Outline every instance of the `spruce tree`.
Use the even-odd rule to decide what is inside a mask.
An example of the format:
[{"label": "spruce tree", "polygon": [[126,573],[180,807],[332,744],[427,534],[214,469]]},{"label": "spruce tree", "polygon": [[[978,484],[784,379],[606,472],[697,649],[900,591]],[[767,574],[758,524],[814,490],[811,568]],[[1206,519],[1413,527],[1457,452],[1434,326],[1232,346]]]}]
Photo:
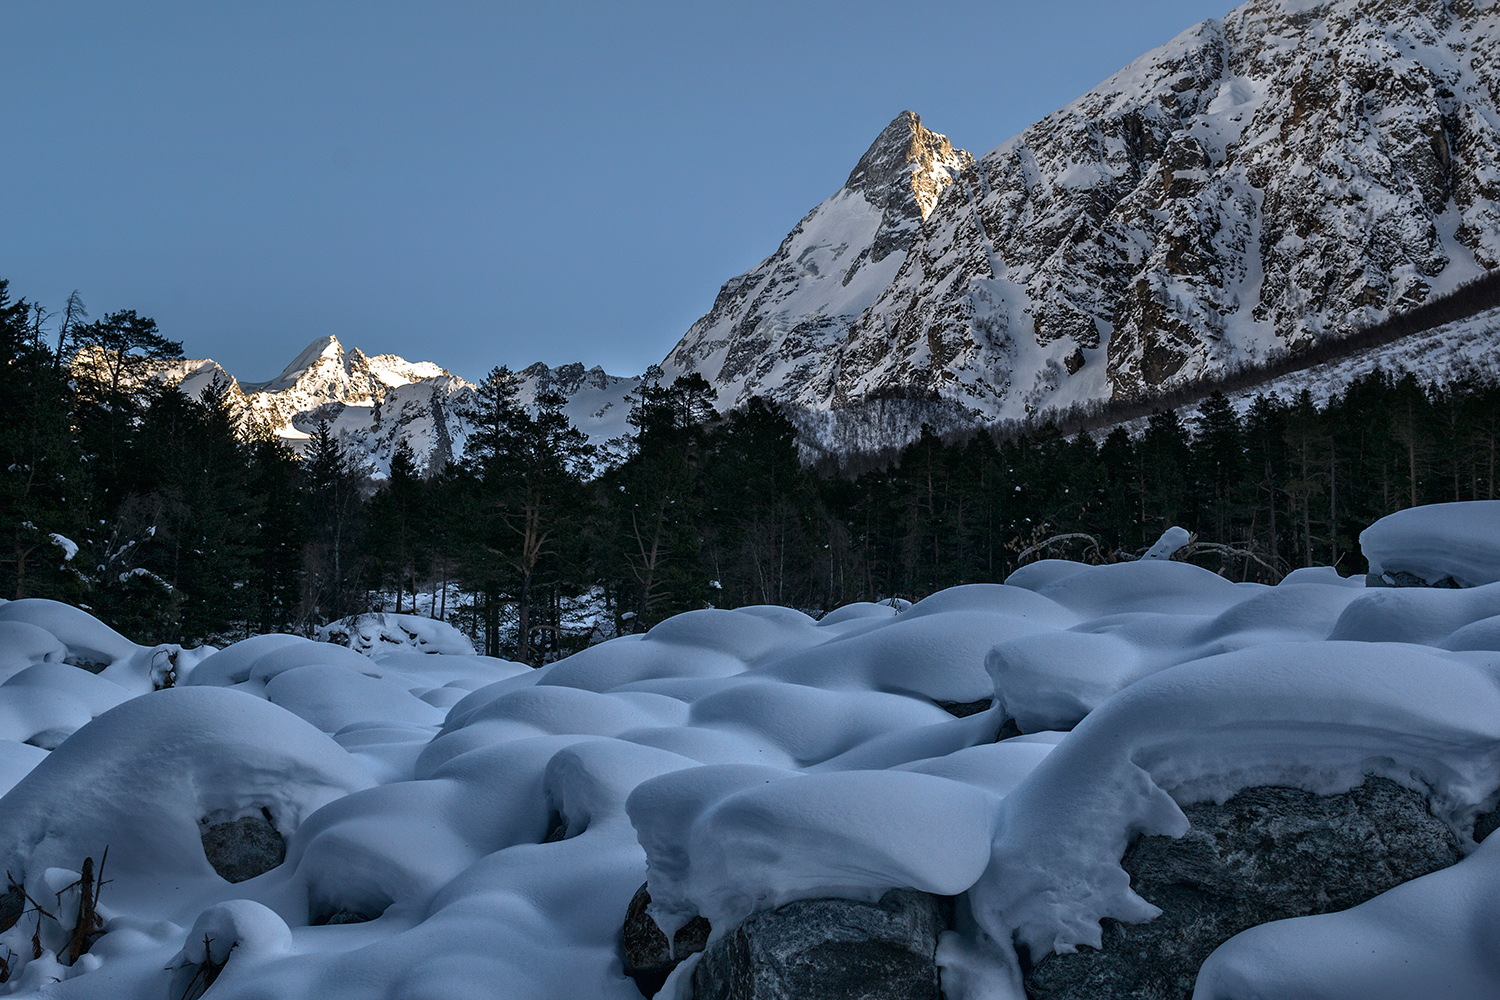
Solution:
[{"label": "spruce tree", "polygon": [[0,279],[0,575],[0,594],[17,599],[34,595],[77,600],[84,591],[89,570],[90,479],[79,448],[71,433],[72,390],[49,349],[32,335],[29,305],[23,300],[11,301],[7,281]]}]

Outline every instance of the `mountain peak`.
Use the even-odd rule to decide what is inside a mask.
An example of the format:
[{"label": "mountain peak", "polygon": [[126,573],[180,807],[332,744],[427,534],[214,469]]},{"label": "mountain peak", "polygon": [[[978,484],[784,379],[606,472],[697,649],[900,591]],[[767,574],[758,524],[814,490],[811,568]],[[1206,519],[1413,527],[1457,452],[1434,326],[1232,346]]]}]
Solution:
[{"label": "mountain peak", "polygon": [[293,361],[286,366],[278,377],[267,385],[294,382],[299,375],[325,357],[341,357],[343,353],[342,345],[334,335],[328,335],[315,340],[302,350]]},{"label": "mountain peak", "polygon": [[[947,138],[924,127],[917,113],[907,110],[897,115],[882,131],[858,162],[844,185],[847,190],[863,193],[873,204],[885,205],[892,196],[913,197],[923,220],[931,212],[941,191],[956,173],[973,163],[973,156],[962,150],[955,150]],[[942,182],[928,183],[936,171],[942,173]]]}]

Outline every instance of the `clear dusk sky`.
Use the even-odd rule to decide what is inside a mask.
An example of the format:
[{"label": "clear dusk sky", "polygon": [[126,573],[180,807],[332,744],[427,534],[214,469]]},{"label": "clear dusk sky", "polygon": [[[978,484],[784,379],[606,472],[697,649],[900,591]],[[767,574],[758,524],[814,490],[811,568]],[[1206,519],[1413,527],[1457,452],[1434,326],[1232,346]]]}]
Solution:
[{"label": "clear dusk sky", "polygon": [[270,379],[311,340],[333,333],[347,346],[436,362],[472,379],[498,364],[585,362],[630,375],[661,359],[712,301],[721,283],[765,257],[808,210],[837,189],[876,134],[904,108],[978,156],[1201,19],[1226,14],[1230,0],[1054,0],[969,2],[541,3],[345,0],[210,2],[2,0],[1,33],[0,274],[17,294],[58,309],[76,287],[94,317],[125,307],[150,315],[193,357],[214,357],[243,380]]}]

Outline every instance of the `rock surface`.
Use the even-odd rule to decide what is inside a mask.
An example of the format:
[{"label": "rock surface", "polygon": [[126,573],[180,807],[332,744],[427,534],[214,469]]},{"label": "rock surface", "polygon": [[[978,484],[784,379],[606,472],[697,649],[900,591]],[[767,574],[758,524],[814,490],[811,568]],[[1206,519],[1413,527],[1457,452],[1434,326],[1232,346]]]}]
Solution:
[{"label": "rock surface", "polygon": [[951,919],[946,900],[913,890],[891,890],[875,904],[837,899],[799,901],[754,916],[708,949],[693,973],[694,1000],[940,1000],[938,973],[934,958],[938,938]]},{"label": "rock surface", "polygon": [[267,816],[250,815],[226,822],[212,823],[205,826],[201,835],[205,856],[218,874],[231,883],[243,882],[273,869],[285,861],[286,847],[285,841]]},{"label": "rock surface", "polygon": [[676,932],[671,950],[665,936],[647,912],[650,896],[644,883],[636,892],[629,905],[623,930],[623,963],[626,974],[634,979],[641,993],[648,997],[655,996],[673,969],[690,955],[703,951],[711,928],[705,919],[697,916]]},{"label": "rock surface", "polygon": [[1297,789],[1266,787],[1246,789],[1222,804],[1204,803],[1184,808],[1192,826],[1184,838],[1140,837],[1121,860],[1135,891],[1164,911],[1157,919],[1137,926],[1105,920],[1103,949],[1046,957],[1026,974],[1026,990],[1031,1000],[1183,1000],[1191,995],[1198,968],[1217,946],[1245,929],[1274,920],[1346,909],[1407,881],[1454,864],[1461,858],[1458,840],[1449,828],[1430,815],[1423,797],[1386,779],[1369,778],[1359,787],[1341,795],[1321,797]]},{"label": "rock surface", "polygon": [[1461,589],[1462,585],[1451,576],[1445,576],[1431,581],[1412,573],[1400,570],[1370,573],[1366,577],[1366,586],[1373,588],[1393,588],[1424,587],[1444,589]]},{"label": "rock surface", "polygon": [[938,706],[958,718],[963,718],[989,710],[993,704],[993,699],[987,698],[969,702],[959,702],[941,701],[935,702]]}]

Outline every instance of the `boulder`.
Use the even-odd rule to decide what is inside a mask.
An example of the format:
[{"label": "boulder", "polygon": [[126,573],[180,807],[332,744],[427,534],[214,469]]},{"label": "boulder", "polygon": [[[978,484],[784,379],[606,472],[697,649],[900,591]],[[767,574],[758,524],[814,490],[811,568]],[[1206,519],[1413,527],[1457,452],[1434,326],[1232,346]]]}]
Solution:
[{"label": "boulder", "polygon": [[[1500,807],[1487,813],[1479,815],[1476,819],[1472,835],[1474,842],[1481,842],[1497,829],[1500,829]],[[4,909],[0,909],[1,914]]]},{"label": "boulder", "polygon": [[951,921],[951,905],[945,899],[916,890],[890,890],[875,903],[838,899],[801,900],[754,916],[708,948],[693,973],[694,1000],[940,1000],[938,970],[934,958],[938,938]]},{"label": "boulder", "polygon": [[985,698],[970,702],[936,701],[938,706],[958,718],[965,718],[989,710],[993,704],[993,698]]},{"label": "boulder", "polygon": [[629,904],[623,931],[623,961],[625,972],[634,980],[643,996],[650,997],[657,993],[673,969],[688,956],[703,951],[710,929],[709,923],[702,917],[696,917],[677,931],[670,950],[666,937],[647,912],[650,896],[644,883],[637,891]]},{"label": "boulder", "polygon": [[11,881],[6,891],[0,895],[0,932],[7,930],[16,924],[25,911],[27,902],[22,887]]},{"label": "boulder", "polygon": [[1463,585],[1450,575],[1441,576],[1430,580],[1403,570],[1393,570],[1380,573],[1369,573],[1366,577],[1366,586],[1370,588],[1394,588],[1421,587],[1443,589],[1462,589]]},{"label": "boulder", "polygon": [[1370,777],[1360,786],[1344,794],[1322,797],[1295,788],[1263,787],[1245,789],[1222,804],[1204,803],[1184,808],[1192,828],[1181,838],[1141,837],[1128,849],[1121,863],[1137,893],[1164,911],[1144,925],[1104,921],[1102,949],[1050,955],[1031,968],[1023,955],[1027,995],[1033,1000],[1181,1000],[1191,995],[1199,966],[1216,947],[1239,932],[1269,921],[1347,909],[1402,883],[1456,863],[1462,857],[1458,839],[1448,827],[1430,814],[1424,797],[1388,780]]},{"label": "boulder", "polygon": [[201,837],[205,855],[216,872],[230,883],[242,882],[274,869],[285,861],[286,843],[273,824],[268,811],[262,810],[262,814],[245,816],[230,821],[204,822]]}]

